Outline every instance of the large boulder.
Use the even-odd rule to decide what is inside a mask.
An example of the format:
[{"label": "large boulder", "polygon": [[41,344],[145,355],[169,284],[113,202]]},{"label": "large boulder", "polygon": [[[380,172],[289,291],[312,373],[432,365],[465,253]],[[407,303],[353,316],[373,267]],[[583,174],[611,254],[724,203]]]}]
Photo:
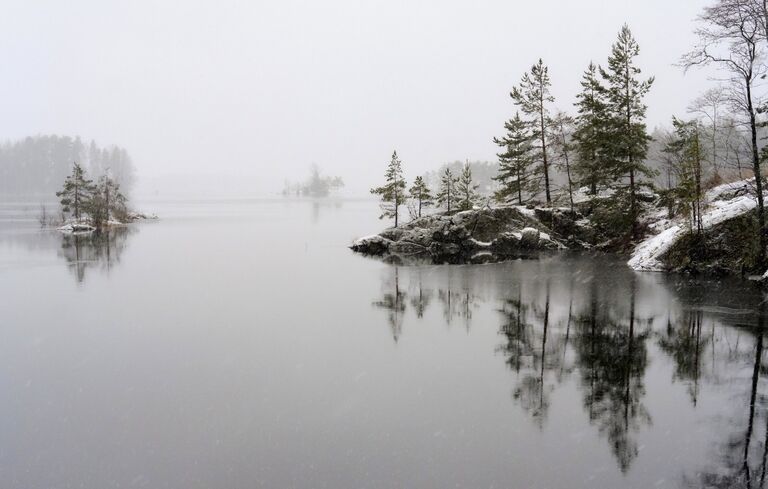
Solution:
[{"label": "large boulder", "polygon": [[521,230],[520,234],[521,234],[520,244],[523,249],[533,250],[538,248],[540,241],[540,231],[535,228],[528,227]]},{"label": "large boulder", "polygon": [[379,256],[385,255],[389,250],[392,241],[379,235],[372,236],[361,238],[355,241],[350,247],[353,251],[368,255]]}]

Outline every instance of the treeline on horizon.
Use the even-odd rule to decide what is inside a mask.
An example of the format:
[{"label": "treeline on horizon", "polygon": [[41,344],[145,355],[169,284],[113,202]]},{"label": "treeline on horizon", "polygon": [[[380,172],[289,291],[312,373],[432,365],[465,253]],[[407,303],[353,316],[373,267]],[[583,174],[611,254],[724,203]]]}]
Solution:
[{"label": "treeline on horizon", "polygon": [[713,66],[723,75],[709,89],[693,98],[686,114],[670,117],[670,125],[648,133],[645,98],[654,86],[654,77],[645,75],[636,61],[641,49],[628,25],[623,25],[602,63],[590,62],[585,68],[571,113],[556,108],[548,66],[539,58],[509,93],[515,109],[503,126],[503,133],[492,140],[500,148],[492,187],[483,194],[472,174],[475,165],[465,164],[460,172],[447,166],[436,185],[430,175],[416,177],[411,187],[404,180],[400,158],[394,154],[387,168],[385,185],[371,190],[382,198],[382,218],[397,218],[400,207],[406,205],[413,217],[419,217],[423,207],[438,207],[449,212],[495,203],[575,208],[576,198],[589,204],[577,210],[589,213],[592,222],[606,235],[629,244],[649,233],[639,220],[644,210],[663,202],[671,216],[687,216],[692,234],[702,234],[702,216],[706,190],[724,182],[761,175],[753,184],[757,204],[754,243],[760,262],[765,260],[766,236],[761,165],[768,157],[764,142],[768,105],[763,98],[766,91],[760,82],[768,72],[765,54],[768,47],[768,5],[759,0],[717,0],[698,17],[697,44],[680,56],[679,67],[684,70]]},{"label": "treeline on horizon", "polygon": [[285,197],[293,196],[298,197],[305,197],[318,198],[327,197],[340,190],[344,187],[344,180],[339,176],[329,176],[323,175],[320,167],[316,164],[310,165],[310,176],[303,181],[299,182],[294,182],[286,179],[281,193]]},{"label": "treeline on horizon", "polygon": [[59,190],[62,183],[72,171],[75,163],[81,166],[92,178],[97,179],[107,175],[118,184],[125,192],[129,192],[135,181],[135,170],[131,158],[126,149],[115,145],[100,146],[93,140],[86,144],[77,136],[39,135],[0,144],[0,195],[9,196],[40,196],[47,197]]}]

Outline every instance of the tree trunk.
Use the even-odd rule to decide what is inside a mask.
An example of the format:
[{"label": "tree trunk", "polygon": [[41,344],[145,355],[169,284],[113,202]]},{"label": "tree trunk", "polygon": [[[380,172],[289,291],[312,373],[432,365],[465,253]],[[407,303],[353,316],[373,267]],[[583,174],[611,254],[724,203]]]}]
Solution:
[{"label": "tree trunk", "polygon": [[76,180],[75,182],[74,191],[75,189],[74,196],[75,196],[74,201],[74,212],[76,221],[79,221],[79,190],[78,185]]},{"label": "tree trunk", "polygon": [[563,154],[565,160],[569,194],[570,208],[572,214],[574,211],[573,190],[572,189],[573,186],[570,168],[568,150],[567,150],[565,133],[562,124],[561,127],[561,134],[563,150]]},{"label": "tree trunk", "polygon": [[397,228],[398,226],[398,222],[399,208],[400,202],[398,193],[396,191],[393,202],[394,208],[394,216],[395,222],[394,227]]},{"label": "tree trunk", "polygon": [[[633,239],[637,237],[637,217],[636,199],[634,166],[634,159],[630,148],[629,141],[627,141],[627,154],[629,168],[630,188],[630,212],[632,220],[631,230]],[[627,140],[631,137],[631,116],[630,85],[629,81],[630,79],[629,64],[625,64],[625,93],[627,109],[626,116],[626,133]]]},{"label": "tree trunk", "polygon": [[750,118],[751,142],[752,150],[753,170],[755,177],[756,190],[758,206],[759,240],[759,259],[761,264],[765,261],[766,239],[766,234],[763,193],[762,186],[762,177],[760,169],[760,162],[757,143],[757,129],[756,118],[752,98],[752,90],[751,81],[748,77],[746,80],[746,91],[748,110]]},{"label": "tree trunk", "polygon": [[544,118],[543,100],[542,98],[541,103],[540,120],[541,140],[542,152],[543,168],[545,184],[546,203],[548,207],[551,206],[551,198],[550,189],[549,172],[546,148],[545,122]]}]

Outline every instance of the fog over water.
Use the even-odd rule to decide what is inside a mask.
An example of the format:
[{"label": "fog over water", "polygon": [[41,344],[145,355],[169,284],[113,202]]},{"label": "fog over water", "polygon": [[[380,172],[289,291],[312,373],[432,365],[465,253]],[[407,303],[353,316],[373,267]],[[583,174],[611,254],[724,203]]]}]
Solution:
[{"label": "fog over water", "polygon": [[604,63],[621,25],[628,21],[641,46],[640,67],[658,79],[647,99],[649,127],[668,121],[672,114],[683,114],[691,98],[707,87],[706,72],[684,74],[672,64],[693,44],[693,20],[706,2],[603,0],[533,2],[387,1],[273,1],[171,2],[140,1],[124,3],[77,0],[71,2],[11,0],[4,2],[0,25],[0,58],[8,68],[0,81],[0,140],[42,133],[69,134],[127,148],[138,170],[138,187],[151,194],[154,186],[170,187],[176,176],[186,174],[189,184],[215,194],[232,193],[264,196],[281,190],[283,179],[305,177],[311,162],[346,179],[348,194],[361,195],[374,184],[395,147],[403,159],[408,178],[450,161],[496,159],[492,137],[501,133],[503,122],[514,113],[508,91],[539,56],[549,65],[557,107],[570,110],[581,74],[590,60]]},{"label": "fog over water", "polygon": [[[768,477],[768,308],[764,286],[734,275],[761,273],[759,226],[750,218],[752,180],[713,187],[703,227],[699,135],[695,132],[696,193],[689,188],[689,147],[660,137],[652,145],[655,170],[675,147],[682,159],[667,166],[665,192],[655,195],[619,185],[634,157],[617,158],[615,125],[594,117],[610,168],[591,171],[608,185],[581,177],[573,189],[563,118],[559,156],[552,146],[552,206],[524,205],[523,192],[536,199],[539,188],[521,188],[530,166],[508,174],[505,185],[517,184],[518,205],[489,205],[499,161],[494,141],[515,111],[508,92],[540,57],[549,67],[555,108],[570,111],[588,62],[604,63],[623,23],[628,23],[641,48],[639,78],[656,80],[646,98],[648,131],[684,113],[692,99],[712,85],[711,70],[684,73],[674,64],[694,43],[694,22],[705,0],[460,1],[350,0],[189,1],[5,0],[0,18],[0,172],[0,488],[10,488],[436,488],[761,488]],[[628,256],[595,250],[630,250],[645,231],[659,233],[634,253],[647,265],[671,265],[708,271],[734,271],[732,278],[636,272],[627,265]],[[712,158],[713,178],[748,178],[743,135],[731,120],[727,154]],[[459,183],[445,171],[445,214],[422,189],[438,186],[440,165],[451,162]],[[687,213],[695,209],[708,240],[686,243]],[[381,185],[391,157],[390,185],[375,202],[368,189]],[[575,187],[592,182],[595,199]],[[403,204],[400,188],[409,189],[411,200]],[[404,162],[404,182],[393,149]],[[475,183],[485,198],[473,200]],[[360,254],[387,251],[381,259]]]},{"label": "fog over water", "polygon": [[150,202],[165,218],[103,233],[79,236],[38,229],[32,209],[12,204],[0,205],[0,314],[4,340],[0,345],[0,373],[4,401],[0,406],[0,487],[54,487],[299,487],[503,487],[606,488],[759,487],[766,473],[768,403],[760,290],[738,280],[707,281],[631,271],[616,257],[561,254],[491,265],[393,266],[353,254],[346,248],[353,237],[378,227],[374,202],[281,201]]}]

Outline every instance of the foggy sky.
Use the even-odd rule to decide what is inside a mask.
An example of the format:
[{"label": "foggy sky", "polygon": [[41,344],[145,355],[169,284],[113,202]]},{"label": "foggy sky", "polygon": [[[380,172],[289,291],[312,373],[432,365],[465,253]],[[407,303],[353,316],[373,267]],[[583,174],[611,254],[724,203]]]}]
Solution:
[{"label": "foggy sky", "polygon": [[687,73],[672,65],[693,43],[693,20],[707,2],[702,0],[458,1],[448,0],[324,1],[134,1],[130,2],[5,0],[0,18],[0,55],[4,67],[0,82],[0,140],[44,133],[70,134],[126,147],[132,155],[140,177],[180,173],[260,176],[253,193],[279,192],[284,178],[302,178],[314,161],[328,173],[342,175],[354,194],[378,183],[393,149],[400,154],[409,178],[446,162],[463,158],[496,160],[492,137],[502,135],[502,123],[514,113],[509,90],[539,56],[549,65],[557,107],[571,111],[581,74],[590,60],[603,64],[623,22],[628,22],[641,46],[639,61],[645,75],[656,75],[656,82],[647,100],[649,126],[668,122],[672,114],[684,115],[689,101],[711,84],[702,73]]}]

